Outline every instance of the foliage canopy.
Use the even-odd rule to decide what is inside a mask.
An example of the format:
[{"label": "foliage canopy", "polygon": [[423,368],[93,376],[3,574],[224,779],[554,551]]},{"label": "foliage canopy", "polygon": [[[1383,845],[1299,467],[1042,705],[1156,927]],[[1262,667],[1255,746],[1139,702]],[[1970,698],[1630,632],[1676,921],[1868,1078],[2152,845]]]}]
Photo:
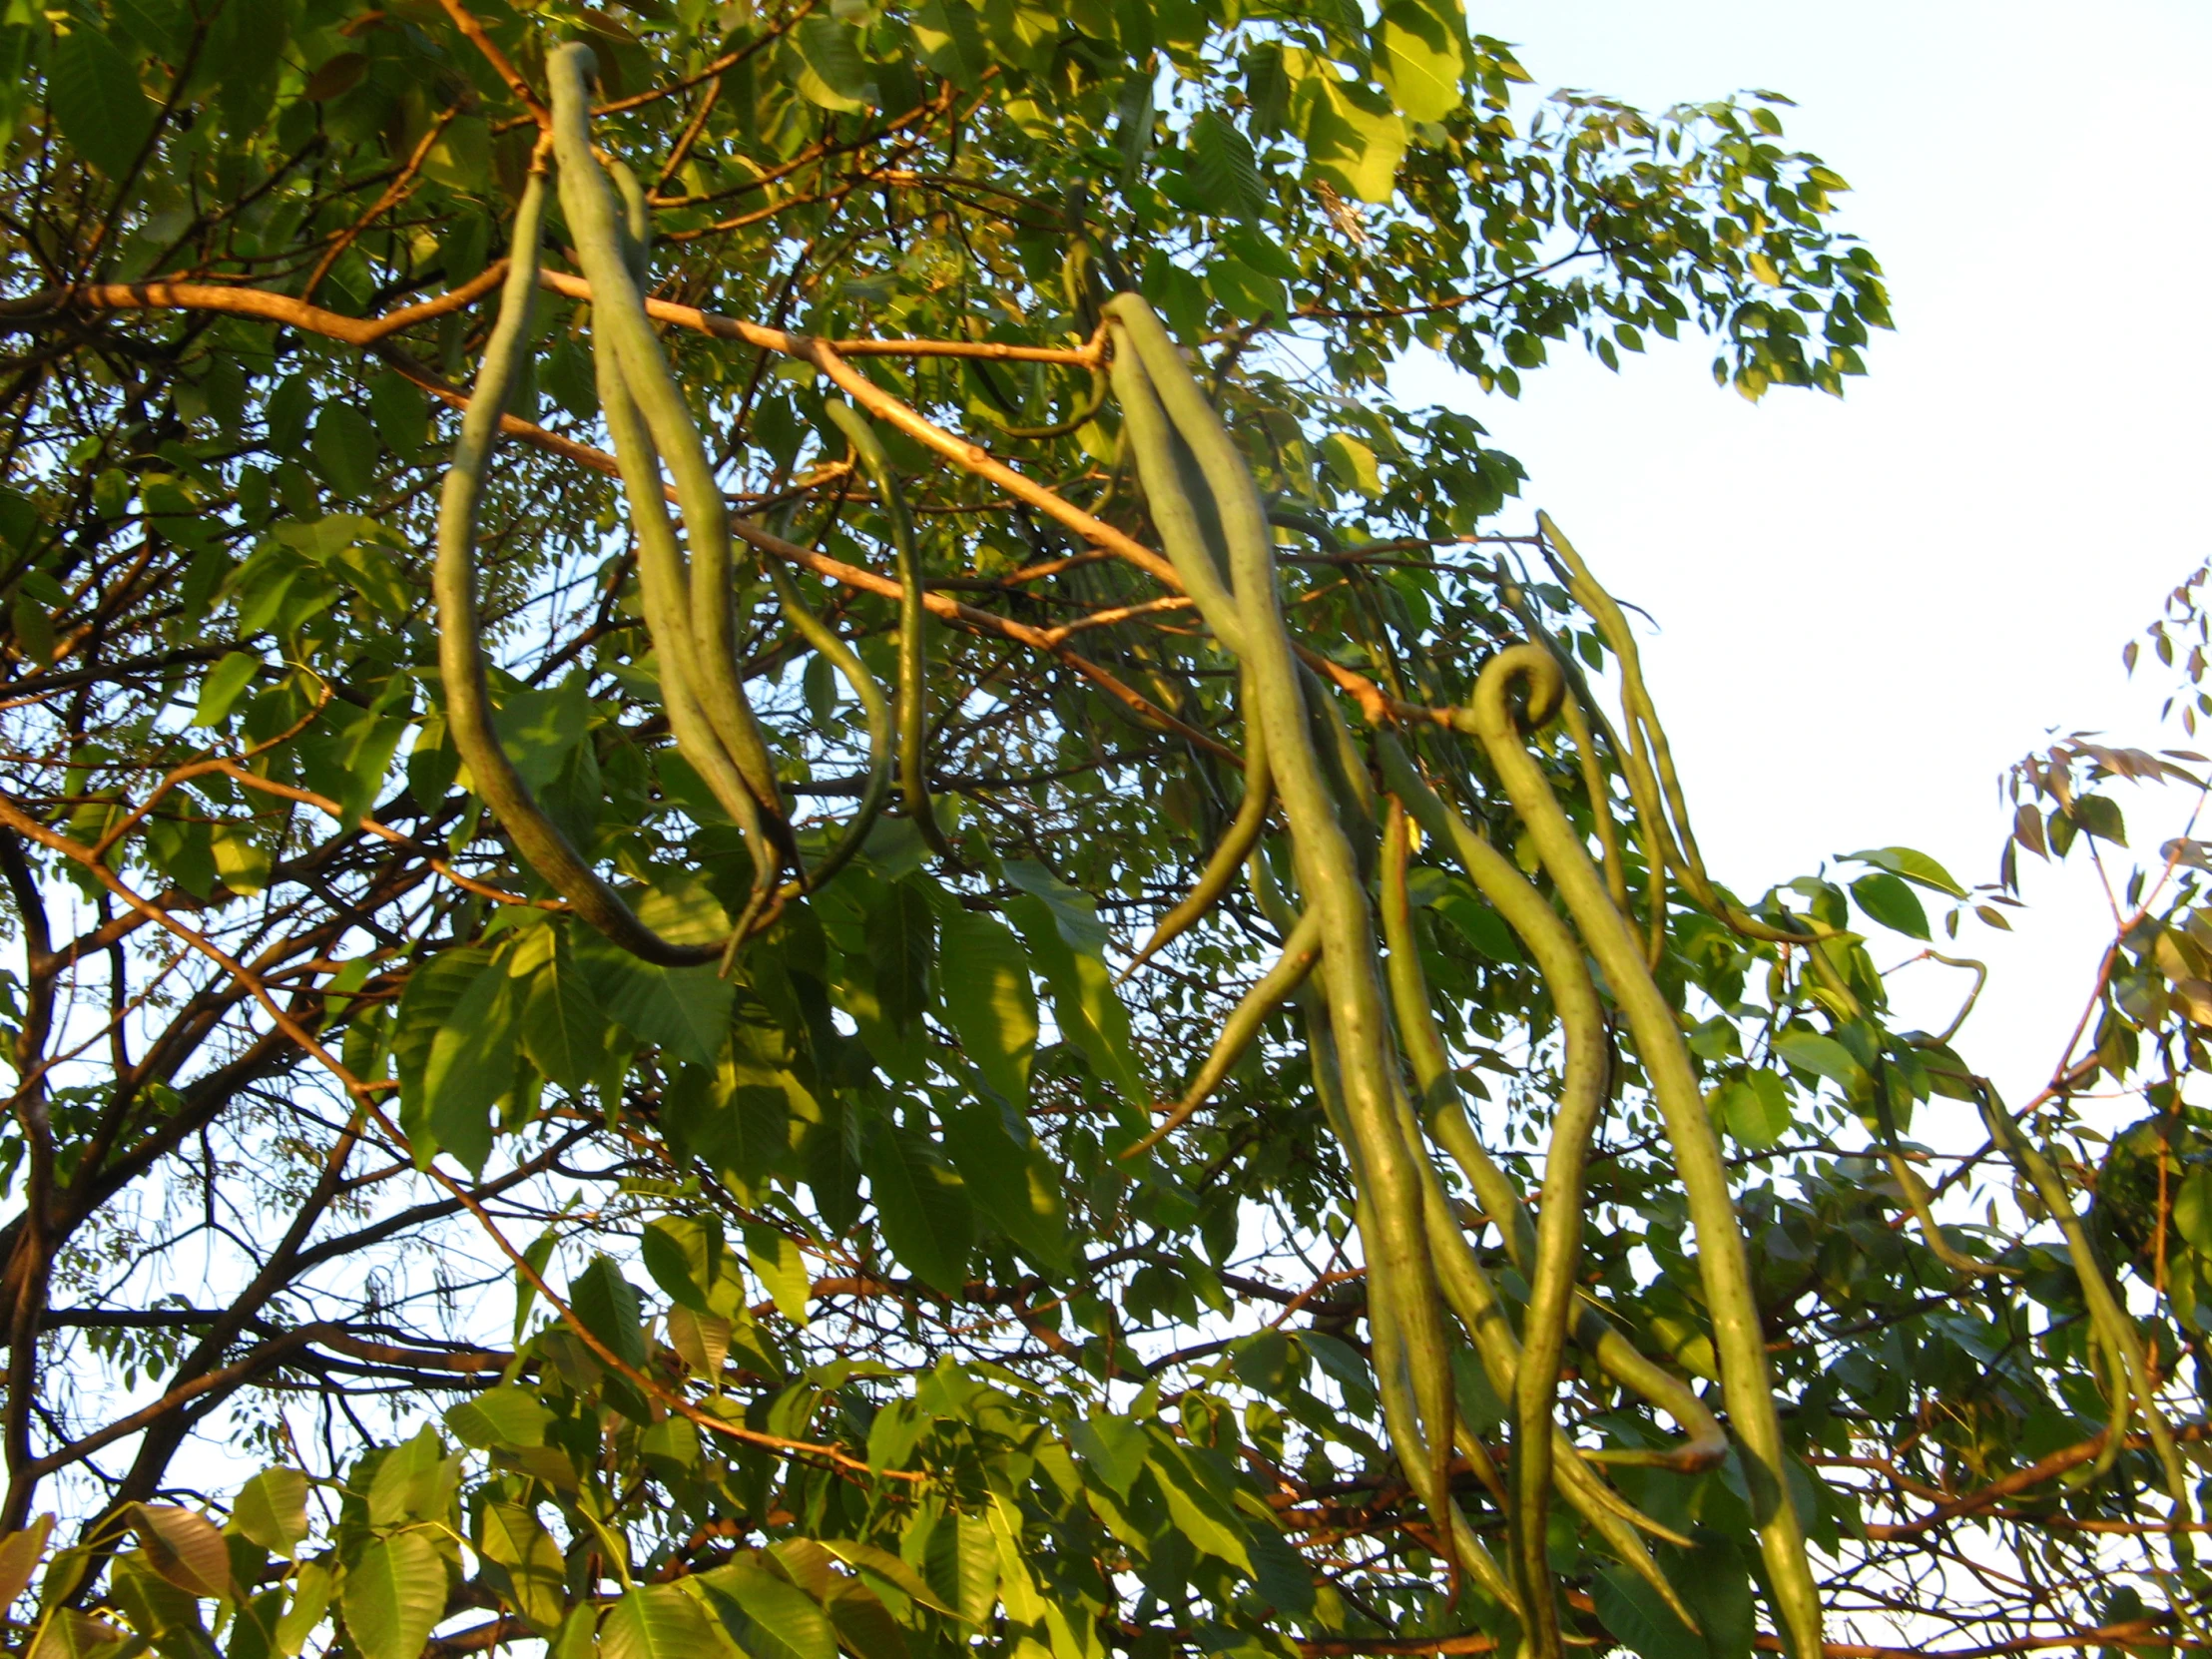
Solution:
[{"label": "foliage canopy", "polygon": [[[1881,847],[1746,903],[1705,872],[1623,614],[1556,529],[1498,530],[1522,472],[1469,415],[1392,400],[1389,366],[1420,346],[1507,395],[1563,341],[1606,359],[1698,329],[1725,384],[1840,389],[1887,311],[1878,264],[1830,222],[1842,179],[1785,144],[1774,94],[1647,114],[1581,93],[1531,100],[1512,52],[1433,0],[1276,8],[1234,0],[494,6],[333,0],[80,0],[0,24],[7,255],[0,861],[22,966],[4,980],[12,1039],[0,1579],[31,1651],[395,1659],[541,1641],[564,1659],[739,1651],[753,1659],[1628,1650],[1667,1659],[1962,1630],[1976,1652],[2193,1641],[2200,1595],[2181,1355],[2197,1356],[2212,1195],[2186,1076],[2212,1013],[2212,949],[2186,836],[2116,886],[2114,946],[2049,1090],[2013,1111],[1936,1034],[1893,1030],[1868,939],[2001,919],[2017,853],[2123,855],[2111,777],[2197,784],[2184,757],[2069,743],[2023,765],[2003,881],[1975,896],[1922,853]],[[2096,1084],[2147,1106],[2097,1164],[2075,1098]],[[1943,1112],[1986,1129],[1963,1156],[1926,1144]],[[2203,623],[2186,588],[2158,645]]]}]

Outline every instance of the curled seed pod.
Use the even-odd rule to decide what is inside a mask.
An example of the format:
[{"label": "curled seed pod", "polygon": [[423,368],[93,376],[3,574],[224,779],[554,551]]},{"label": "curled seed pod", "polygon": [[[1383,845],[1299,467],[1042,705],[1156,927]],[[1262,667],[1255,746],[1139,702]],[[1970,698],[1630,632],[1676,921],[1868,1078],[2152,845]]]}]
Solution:
[{"label": "curled seed pod", "polygon": [[1258,1035],[1267,1018],[1303,985],[1320,955],[1321,923],[1312,913],[1300,918],[1275,965],[1249,990],[1226,1019],[1211,1051],[1185,1090],[1183,1098],[1164,1121],[1119,1156],[1126,1160],[1152,1149],[1199,1110]]},{"label": "curled seed pod", "polygon": [[827,410],[846,436],[873,483],[890,524],[899,588],[897,721],[899,785],[905,813],[939,857],[953,857],[935,821],[926,784],[926,614],[923,586],[911,515],[878,436],[864,415],[847,403],[833,401]]},{"label": "curled seed pod", "polygon": [[1272,538],[1251,472],[1157,317],[1138,295],[1124,292],[1105,307],[1115,326],[1116,387],[1126,387],[1125,427],[1140,425],[1146,411],[1139,389],[1149,390],[1193,459],[1227,555],[1234,594],[1199,557],[1204,538],[1186,533],[1202,522],[1172,450],[1131,440],[1138,471],[1156,513],[1184,523],[1190,572],[1185,581],[1202,614],[1251,674],[1305,904],[1320,917],[1323,945],[1318,979],[1337,1045],[1343,1102],[1341,1120],[1368,1218],[1362,1230],[1372,1304],[1395,1321],[1410,1378],[1412,1420],[1392,1417],[1390,1435],[1442,1538],[1454,1539],[1444,1475],[1455,1433],[1450,1339],[1425,1236],[1424,1149],[1408,1142],[1393,1100],[1395,1058],[1390,1052],[1376,933],[1356,851],[1341,819],[1338,795],[1316,750],[1305,693],[1277,591]]},{"label": "curled seed pod", "polygon": [[477,503],[499,431],[499,422],[529,347],[545,193],[543,171],[532,171],[521,199],[500,307],[442,489],[434,581],[446,723],[476,789],[526,861],[567,898],[579,916],[621,947],[649,961],[677,966],[713,959],[720,947],[676,945],[648,927],[594,870],[541,809],[500,744],[491,716],[475,595],[473,549]]},{"label": "curled seed pod", "polygon": [[1123,981],[1135,973],[1148,959],[1205,916],[1230,889],[1264,831],[1273,798],[1272,775],[1268,762],[1264,728],[1256,721],[1247,721],[1245,755],[1245,792],[1237,813],[1189,894],[1164,915],[1118,977]]},{"label": "curled seed pod", "polygon": [[688,616],[696,642],[692,670],[695,697],[759,806],[761,823],[785,859],[796,856],[764,738],[738,678],[735,651],[734,589],[727,507],[700,432],[647,315],[618,215],[616,192],[592,151],[589,127],[589,84],[596,63],[588,46],[570,43],[547,55],[554,147],[561,169],[562,204],[583,273],[592,285],[594,338],[611,353],[657,451],[670,467],[690,553]]},{"label": "curled seed pod", "polygon": [[1557,663],[1548,651],[1524,644],[1501,652],[1481,671],[1468,720],[1589,950],[1622,1007],[1667,1129],[1696,1235],[1698,1260],[1733,1423],[1738,1434],[1778,1618],[1796,1652],[1821,1653],[1822,1609],[1785,1468],[1785,1453],[1743,1234],[1736,1216],[1720,1147],[1671,1007],[1649,973],[1640,939],[1613,905],[1600,875],[1521,738],[1511,701],[1525,681],[1524,705],[1532,709],[1555,703],[1563,688]]}]

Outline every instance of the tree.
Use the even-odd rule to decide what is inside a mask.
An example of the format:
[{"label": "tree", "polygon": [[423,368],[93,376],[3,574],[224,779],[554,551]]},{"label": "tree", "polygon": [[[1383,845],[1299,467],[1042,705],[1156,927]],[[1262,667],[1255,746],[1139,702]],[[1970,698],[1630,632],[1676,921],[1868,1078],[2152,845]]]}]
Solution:
[{"label": "tree", "polygon": [[[1610,361],[1688,323],[1717,339],[1724,383],[1840,388],[1885,309],[1879,266],[1829,222],[1841,179],[1784,144],[1773,94],[1649,115],[1580,94],[1530,102],[1509,49],[1422,0],[1364,10],[1157,3],[433,8],[119,0],[9,20],[6,567],[8,736],[0,859],[19,933],[6,1225],[5,1577],[28,1647],[404,1658],[526,1641],[619,1654],[1345,1653],[1625,1646],[1650,1659],[1855,1639],[1870,1613],[2027,1648],[2184,1640],[2197,1614],[2178,1357],[2198,1353],[2196,1115],[2181,1096],[2212,995],[2187,838],[2128,895],[2091,1035],[2027,1109],[2009,1111],[1938,1036],[1890,1030],[1870,930],[1928,938],[1975,901],[1931,859],[1890,847],[1746,903],[1704,869],[1624,613],[1555,526],[1497,528],[1521,471],[1467,415],[1392,403],[1387,366],[1417,340],[1503,393],[1572,337]],[[2102,775],[2182,777],[2191,761],[2073,745],[2022,770],[2016,843],[2046,854],[2123,840]],[[2151,1109],[2092,1172],[2070,1104],[2098,1076]],[[1906,1138],[1937,1109],[1978,1112],[1991,1144],[1955,1159]],[[2017,1174],[2018,1207],[1963,1220],[1993,1158]]]}]

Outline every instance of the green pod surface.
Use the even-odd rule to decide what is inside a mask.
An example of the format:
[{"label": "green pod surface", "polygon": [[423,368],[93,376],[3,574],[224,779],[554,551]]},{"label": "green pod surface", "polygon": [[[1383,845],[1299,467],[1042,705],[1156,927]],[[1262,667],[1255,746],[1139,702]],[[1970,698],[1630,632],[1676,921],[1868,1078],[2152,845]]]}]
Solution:
[{"label": "green pod surface", "polygon": [[1498,653],[1482,671],[1467,719],[1626,1018],[1666,1126],[1696,1236],[1698,1261],[1733,1423],[1739,1440],[1778,1623],[1794,1655],[1814,1659],[1823,1652],[1821,1605],[1785,1468],[1785,1452],[1743,1233],[1737,1219],[1720,1146],[1672,1009],[1650,975],[1640,938],[1608,897],[1604,882],[1523,742],[1509,700],[1512,686],[1527,679],[1530,705],[1555,704],[1562,688],[1556,660],[1541,647],[1522,645]]},{"label": "green pod surface", "polygon": [[939,857],[952,857],[933,815],[926,783],[926,613],[923,585],[911,514],[877,433],[863,414],[847,403],[831,402],[827,411],[845,435],[871,480],[890,524],[897,579],[900,583],[896,717],[899,786],[905,813]]},{"label": "green pod surface", "polygon": [[618,945],[645,960],[680,966],[714,959],[721,947],[677,945],[648,927],[595,871],[541,809],[500,744],[492,718],[474,584],[473,549],[477,504],[499,432],[499,424],[529,347],[545,201],[544,174],[532,171],[520,202],[500,306],[442,489],[434,580],[439,632],[439,658],[447,728],[468,767],[474,787],[528,863],[570,901],[579,916]]},{"label": "green pod surface", "polygon": [[[1392,1308],[1411,1374],[1419,1433],[1397,1442],[1401,1457],[1427,1459],[1426,1489],[1441,1493],[1453,1434],[1450,1340],[1424,1237],[1423,1149],[1407,1144],[1393,1104],[1395,1063],[1380,976],[1377,934],[1356,851],[1339,817],[1339,803],[1313,739],[1311,716],[1277,591],[1272,534],[1248,467],[1160,321],[1138,295],[1123,292],[1105,307],[1117,326],[1117,373],[1125,351],[1147,376],[1164,412],[1197,464],[1228,553],[1240,658],[1252,677],[1305,903],[1321,915],[1323,950],[1319,973],[1340,1058],[1345,1123],[1355,1143],[1373,1231],[1363,1231],[1372,1293]],[[1158,503],[1184,491],[1182,478],[1135,450],[1147,494]],[[1449,1536],[1448,1514],[1431,1509],[1438,1533]],[[1209,601],[1194,586],[1193,596],[1205,614]]]}]

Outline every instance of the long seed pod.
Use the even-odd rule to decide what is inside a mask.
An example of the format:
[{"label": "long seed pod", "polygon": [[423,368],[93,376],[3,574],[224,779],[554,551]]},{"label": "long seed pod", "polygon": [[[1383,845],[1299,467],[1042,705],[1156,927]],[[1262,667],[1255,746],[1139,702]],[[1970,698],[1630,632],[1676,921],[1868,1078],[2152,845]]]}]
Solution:
[{"label": "long seed pod", "polygon": [[545,197],[545,174],[533,168],[521,197],[501,304],[442,489],[434,583],[439,625],[439,657],[447,726],[476,789],[525,860],[567,898],[583,919],[632,954],[663,965],[686,965],[714,959],[721,947],[678,945],[646,926],[616,892],[596,873],[539,806],[500,744],[491,714],[474,585],[473,548],[477,505],[499,432],[499,422],[529,347]]},{"label": "long seed pod", "polygon": [[924,592],[912,520],[900,487],[877,434],[864,415],[847,403],[831,402],[827,411],[844,433],[874,485],[881,506],[890,523],[897,578],[900,583],[897,705],[898,773],[903,809],[934,852],[947,859],[953,856],[936,823],[927,790],[925,745],[927,714]]},{"label": "long seed pod", "polygon": [[820,890],[860,850],[889,798],[894,783],[896,759],[892,712],[881,688],[846,642],[807,606],[792,577],[776,561],[763,561],[773,590],[795,632],[825,658],[848,685],[861,705],[869,739],[869,773],[859,806],[827,853],[804,872],[801,883],[804,890]]},{"label": "long seed pod", "polygon": [[1275,965],[1249,989],[1225,1021],[1210,1052],[1185,1089],[1182,1100],[1156,1128],[1119,1155],[1125,1160],[1150,1150],[1200,1109],[1256,1038],[1268,1017],[1303,985],[1321,953],[1321,919],[1311,912],[1299,919]]},{"label": "long seed pod", "polygon": [[1543,648],[1524,644],[1498,653],[1482,671],[1464,724],[1477,737],[1600,969],[1623,1009],[1666,1125],[1696,1235],[1698,1261],[1732,1419],[1739,1441],[1779,1624],[1798,1659],[1816,1659],[1822,1652],[1822,1608],[1787,1476],[1786,1457],[1746,1250],[1716,1132],[1705,1108],[1675,1014],[1649,973],[1641,941],[1606,893],[1604,882],[1521,739],[1508,699],[1513,686],[1526,682],[1530,706],[1554,706],[1563,686],[1556,660]]},{"label": "long seed pod", "polygon": [[[2164,1472],[2175,1507],[2172,1519],[2185,1524],[2193,1519],[2186,1473],[2165,1417],[2157,1404],[2139,1331],[2116,1297],[2072,1199],[2054,1168],[2020,1128],[1986,1085],[1976,1088],[1982,1118],[1999,1150],[2032,1187],[2062,1233],[2096,1334],[2115,1358],[2122,1375],[2115,1395],[2132,1393]],[[2125,1402],[2115,1399],[2114,1418],[2118,1421]]]},{"label": "long seed pod", "polygon": [[[1415,1422],[1392,1424],[1392,1439],[1407,1464],[1423,1463],[1415,1481],[1443,1538],[1453,1537],[1444,1475],[1455,1434],[1449,1340],[1425,1239],[1422,1150],[1407,1143],[1392,1100],[1394,1070],[1374,923],[1357,860],[1313,742],[1305,696],[1277,593],[1271,532],[1248,468],[1160,322],[1138,295],[1123,292],[1106,306],[1115,331],[1117,384],[1135,388],[1139,366],[1203,475],[1227,551],[1236,598],[1232,612],[1211,572],[1188,586],[1203,615],[1252,673],[1304,902],[1320,915],[1323,951],[1319,974],[1340,1059],[1345,1123],[1354,1144],[1373,1231],[1362,1229],[1373,1308],[1395,1320],[1410,1372]],[[1164,510],[1190,510],[1180,471],[1159,466],[1156,450],[1135,444],[1137,463],[1149,498]]]},{"label": "long seed pod", "polygon": [[[1273,799],[1272,773],[1269,766],[1264,728],[1256,718],[1248,717],[1245,734],[1245,792],[1234,820],[1214,850],[1192,890],[1162,917],[1116,981],[1127,979],[1156,953],[1209,913],[1235,883],[1239,873],[1264,832]],[[1250,710],[1249,693],[1244,701]]]},{"label": "long seed pod", "polygon": [[[1429,1131],[1459,1166],[1501,1232],[1508,1258],[1526,1277],[1535,1278],[1537,1232],[1521,1194],[1481,1145],[1464,1113],[1432,1018],[1411,937],[1409,914],[1394,909],[1391,886],[1385,884],[1383,913],[1391,957],[1393,1003],[1399,1014],[1400,1039],[1427,1102]],[[1549,955],[1571,951],[1583,981],[1588,973],[1564,924],[1507,858],[1436,797],[1393,737],[1382,733],[1378,744],[1386,788],[1428,834],[1453,850],[1472,881],[1524,941],[1533,933],[1550,936]],[[1605,1313],[1585,1300],[1576,1308],[1574,1337],[1608,1375],[1675,1418],[1686,1439],[1665,1449],[1587,1453],[1594,1458],[1697,1472],[1713,1467],[1726,1455],[1726,1439],[1717,1420],[1692,1389],[1641,1354]]]},{"label": "long seed pod", "polygon": [[697,647],[693,666],[697,698],[762,810],[763,822],[788,855],[791,841],[767,747],[738,678],[735,654],[734,590],[727,507],[697,424],[655,335],[625,250],[614,191],[592,153],[589,128],[589,85],[597,63],[589,47],[573,43],[556,48],[546,59],[555,148],[562,170],[562,203],[583,273],[592,285],[594,330],[615,353],[625,383],[672,474],[690,553],[689,610]]}]

